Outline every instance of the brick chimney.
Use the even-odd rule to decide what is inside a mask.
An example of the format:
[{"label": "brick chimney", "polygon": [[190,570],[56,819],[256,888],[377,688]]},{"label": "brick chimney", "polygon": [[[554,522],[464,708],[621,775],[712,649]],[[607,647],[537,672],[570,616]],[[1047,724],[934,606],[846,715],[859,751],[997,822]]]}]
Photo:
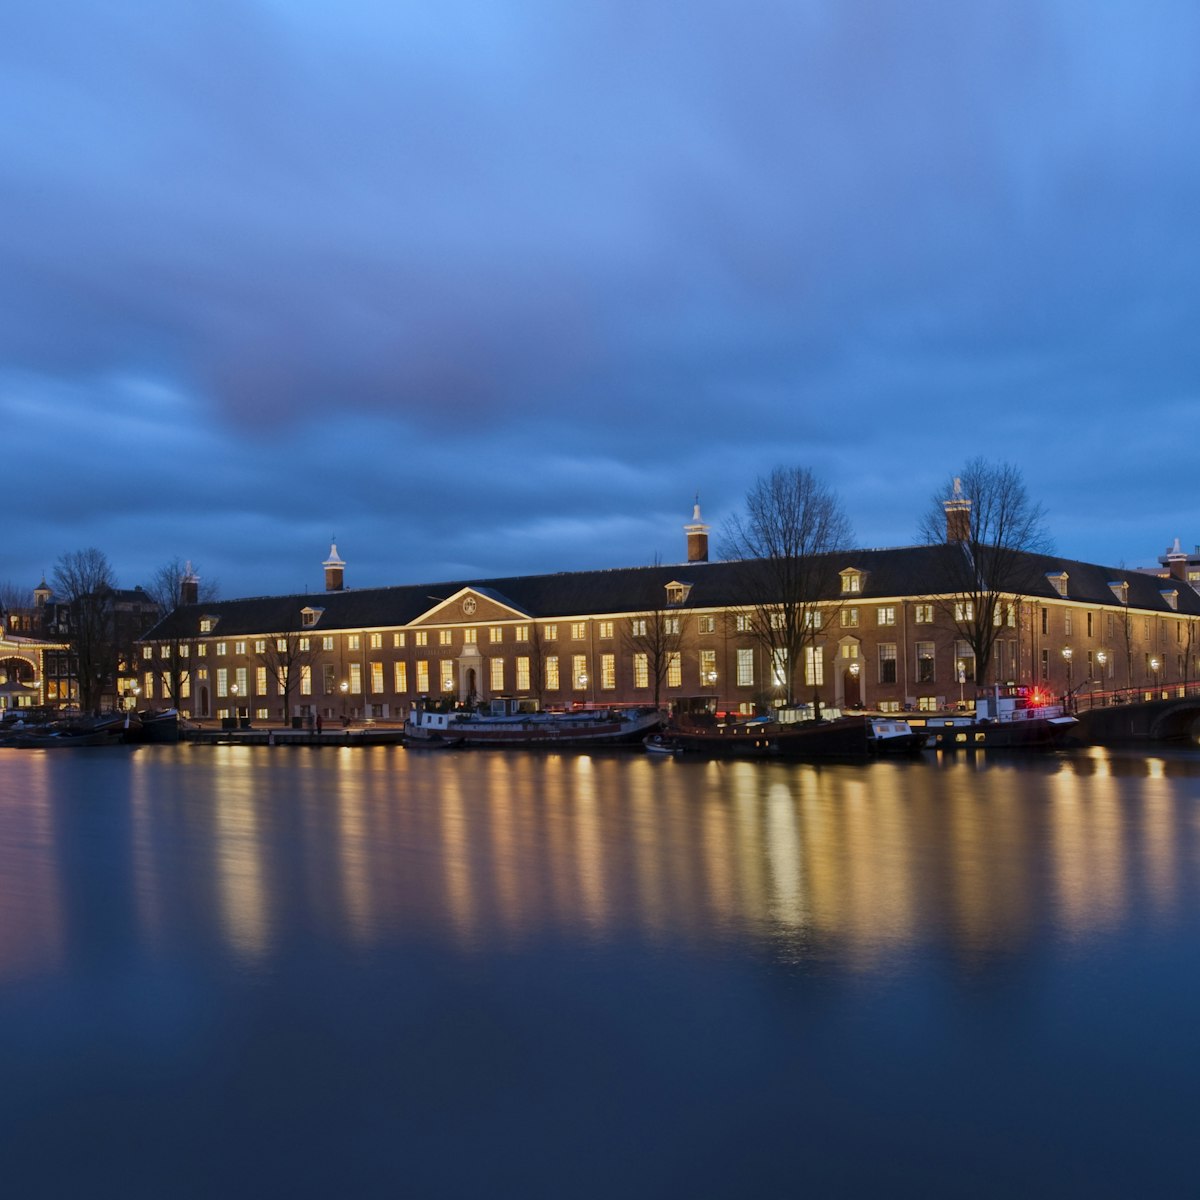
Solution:
[{"label": "brick chimney", "polygon": [[972,501],[963,494],[961,478],[954,477],[952,497],[943,503],[946,514],[946,543],[959,543],[969,541]]},{"label": "brick chimney", "polygon": [[1187,581],[1188,554],[1182,550],[1179,538],[1174,539],[1174,544],[1160,560],[1168,569],[1170,577],[1183,582]]},{"label": "brick chimney", "polygon": [[325,576],[325,590],[328,592],[344,590],[344,570],[346,563],[339,557],[335,539],[331,544],[330,556],[323,564]]},{"label": "brick chimney", "polygon": [[199,578],[194,571],[190,560],[186,565],[185,572],[180,582],[180,605],[194,605],[198,603]]},{"label": "brick chimney", "polygon": [[708,536],[710,527],[703,522],[697,495],[693,511],[692,522],[684,526],[687,539],[688,562],[707,562],[709,558]]}]

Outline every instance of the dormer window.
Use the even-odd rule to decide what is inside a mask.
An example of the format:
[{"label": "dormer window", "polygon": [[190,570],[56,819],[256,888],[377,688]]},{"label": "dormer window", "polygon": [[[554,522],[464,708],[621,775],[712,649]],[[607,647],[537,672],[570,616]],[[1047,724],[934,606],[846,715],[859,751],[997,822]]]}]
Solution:
[{"label": "dormer window", "polygon": [[864,589],[864,572],[855,568],[848,568],[839,572],[841,580],[841,590],[843,595],[859,595]]},{"label": "dormer window", "polygon": [[1110,582],[1108,585],[1118,602],[1126,606],[1129,602],[1129,585],[1127,581],[1121,581],[1117,582]]},{"label": "dormer window", "polygon": [[301,610],[301,617],[302,627],[307,628],[311,628],[317,624],[324,612],[323,608],[306,607]]},{"label": "dormer window", "polygon": [[1174,589],[1165,589],[1160,591],[1160,594],[1168,606],[1174,611],[1178,611],[1178,591]]},{"label": "dormer window", "polygon": [[1056,573],[1047,573],[1046,577],[1048,581],[1060,597],[1066,598],[1068,595],[1068,588],[1069,576],[1067,572],[1063,571]]},{"label": "dormer window", "polygon": [[219,617],[207,615],[201,617],[199,623],[199,633],[204,634],[211,633],[215,627]]},{"label": "dormer window", "polygon": [[691,584],[679,582],[671,582],[666,585],[667,603],[671,605],[679,605],[685,603],[689,595],[692,588]]}]

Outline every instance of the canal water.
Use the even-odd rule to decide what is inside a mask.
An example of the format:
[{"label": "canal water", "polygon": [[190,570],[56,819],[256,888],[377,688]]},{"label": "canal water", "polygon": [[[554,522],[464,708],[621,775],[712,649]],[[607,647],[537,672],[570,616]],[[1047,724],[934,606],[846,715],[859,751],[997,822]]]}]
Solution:
[{"label": "canal water", "polygon": [[1200,755],[1093,752],[1033,759],[965,758],[850,766],[678,762],[626,754],[572,755],[185,746],[0,753],[0,1176],[10,1197],[655,1197],[1183,1195],[1196,1192],[1195,1114],[1200,1105]]}]

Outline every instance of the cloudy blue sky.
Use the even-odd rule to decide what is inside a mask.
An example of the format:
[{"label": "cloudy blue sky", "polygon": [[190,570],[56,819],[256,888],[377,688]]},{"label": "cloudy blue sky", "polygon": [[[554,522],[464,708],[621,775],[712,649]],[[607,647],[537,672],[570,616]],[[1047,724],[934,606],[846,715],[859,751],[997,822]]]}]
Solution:
[{"label": "cloudy blue sky", "polygon": [[1150,563],[1175,536],[1200,543],[1194,464],[1200,421],[1200,8],[1195,3],[1038,0],[518,1],[291,0],[21,0],[6,7],[0,53],[0,432],[6,479],[0,578],[31,585],[61,552],[95,544],[130,586],[174,556],[193,559],[227,596],[321,587],[320,563],[335,533],[353,586],[678,560],[694,492],[717,526],[755,478],[777,464],[807,464],[842,494],[861,545],[910,543],[932,490],[977,453],[1019,464],[1063,555],[1131,565]]}]

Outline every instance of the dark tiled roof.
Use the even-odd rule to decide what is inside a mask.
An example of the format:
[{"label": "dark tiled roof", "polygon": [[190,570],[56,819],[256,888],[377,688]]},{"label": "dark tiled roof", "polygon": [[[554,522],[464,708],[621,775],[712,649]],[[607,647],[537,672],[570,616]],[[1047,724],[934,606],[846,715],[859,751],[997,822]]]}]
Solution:
[{"label": "dark tiled roof", "polygon": [[[469,589],[536,619],[643,612],[664,606],[666,584],[677,581],[692,585],[683,610],[732,607],[746,602],[744,563],[710,562],[457,581],[208,602],[176,609],[144,635],[146,641],[197,637],[201,616],[220,617],[212,636],[236,637],[301,629],[300,611],[307,607],[324,610],[313,632],[406,626],[460,590]],[[964,553],[959,546],[936,545],[877,549],[857,549],[830,555],[825,564],[822,598],[841,597],[839,571],[851,566],[866,573],[857,601],[954,593],[953,557]],[[1178,611],[1200,616],[1200,596],[1188,585],[1120,569],[1044,555],[1027,555],[1031,582],[1024,595],[1052,600],[1061,598],[1046,576],[1064,571],[1069,575],[1068,599],[1098,606],[1118,606],[1109,582],[1129,581],[1130,607],[1166,613],[1172,611],[1161,591],[1178,589]]]}]

